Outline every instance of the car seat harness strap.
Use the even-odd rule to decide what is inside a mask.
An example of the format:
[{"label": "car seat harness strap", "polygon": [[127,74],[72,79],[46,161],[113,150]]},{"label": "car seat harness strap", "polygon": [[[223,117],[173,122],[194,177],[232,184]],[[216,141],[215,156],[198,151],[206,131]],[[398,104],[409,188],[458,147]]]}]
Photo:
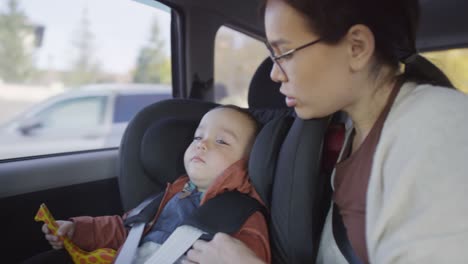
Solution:
[{"label": "car seat harness strap", "polygon": [[153,253],[144,264],[171,264],[176,262],[186,251],[190,249],[193,244],[202,236],[204,232],[197,228],[190,226],[186,225],[182,225],[177,228],[161,246],[158,250]]},{"label": "car seat harness strap", "polygon": [[127,237],[119,253],[118,254],[114,263],[117,264],[125,264],[132,263],[135,254],[143,233],[145,225],[147,224],[156,213],[164,195],[164,192],[154,196],[153,196],[145,200],[137,207],[130,212],[124,222],[124,225],[131,228]]},{"label": "car seat harness strap", "polygon": [[[221,232],[229,234],[233,234],[238,231],[249,217],[254,213],[258,211],[267,216],[266,208],[257,200],[245,194],[235,191],[230,191],[219,195],[209,200],[194,211],[193,214],[184,221],[163,244],[160,249],[151,256],[146,263],[172,263],[182,256],[193,244],[196,240],[201,239],[208,241],[211,240],[216,233]],[[117,264],[124,264],[132,263],[133,258],[144,231],[144,226],[153,219],[158,209],[164,194],[163,193],[156,196],[150,197],[130,212],[123,225],[131,228],[126,240],[115,262]]]},{"label": "car seat harness strap", "polygon": [[355,253],[348,238],[345,225],[344,224],[339,210],[337,205],[333,202],[333,212],[332,217],[333,235],[335,240],[340,251],[348,262],[350,264],[362,264],[362,262],[359,258]]},{"label": "car seat harness strap", "polygon": [[202,239],[207,241],[211,240],[216,233],[221,232],[229,234],[233,234],[238,231],[250,216],[257,211],[260,211],[267,219],[267,212],[265,207],[257,200],[245,194],[235,191],[226,192],[210,199],[196,210],[193,213],[182,225],[187,225],[199,228],[205,232],[201,238]]}]

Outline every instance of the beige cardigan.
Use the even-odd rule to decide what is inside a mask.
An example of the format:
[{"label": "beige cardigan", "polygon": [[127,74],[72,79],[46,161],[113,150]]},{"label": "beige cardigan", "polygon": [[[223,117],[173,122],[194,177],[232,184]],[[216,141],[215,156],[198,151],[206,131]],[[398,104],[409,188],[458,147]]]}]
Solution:
[{"label": "beige cardigan", "polygon": [[[371,263],[468,263],[468,96],[454,90],[426,85],[417,85],[413,83],[406,83],[401,89],[388,116],[383,128],[380,141],[376,149],[368,187],[366,213],[366,236],[369,259]],[[347,263],[341,254],[334,240],[331,227],[331,209],[326,220],[318,256],[317,263]]]}]

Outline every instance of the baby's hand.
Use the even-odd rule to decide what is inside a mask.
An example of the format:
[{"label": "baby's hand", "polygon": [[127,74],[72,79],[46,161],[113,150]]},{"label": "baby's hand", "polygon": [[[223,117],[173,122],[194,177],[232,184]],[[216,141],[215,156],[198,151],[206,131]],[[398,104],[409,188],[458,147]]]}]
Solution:
[{"label": "baby's hand", "polygon": [[60,220],[56,221],[59,227],[57,231],[57,235],[53,235],[45,223],[42,227],[42,231],[45,235],[46,240],[47,240],[54,249],[62,249],[63,247],[63,242],[60,236],[64,236],[65,234],[70,239],[73,235],[75,227],[75,223],[74,223],[70,221],[65,221]]}]

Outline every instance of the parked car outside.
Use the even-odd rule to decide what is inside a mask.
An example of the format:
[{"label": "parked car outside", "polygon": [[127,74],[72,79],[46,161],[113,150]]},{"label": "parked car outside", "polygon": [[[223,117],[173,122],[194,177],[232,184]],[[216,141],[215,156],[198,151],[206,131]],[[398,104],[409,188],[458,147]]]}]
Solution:
[{"label": "parked car outside", "polygon": [[154,84],[95,84],[84,86],[61,94],[48,99],[37,104],[25,112],[17,116],[0,127],[0,159],[5,159],[29,156],[33,156],[83,150],[113,147],[117,147],[120,143],[121,138],[128,123],[138,111],[148,105],[161,100],[172,98],[172,89],[170,85]]}]

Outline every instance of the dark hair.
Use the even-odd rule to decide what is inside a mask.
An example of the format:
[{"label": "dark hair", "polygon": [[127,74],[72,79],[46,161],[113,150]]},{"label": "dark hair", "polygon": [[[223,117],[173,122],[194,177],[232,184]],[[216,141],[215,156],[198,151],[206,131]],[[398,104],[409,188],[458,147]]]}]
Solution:
[{"label": "dark hair", "polygon": [[235,105],[229,104],[225,105],[220,105],[210,110],[211,111],[217,109],[229,109],[234,110],[240,113],[245,115],[249,120],[251,120],[254,125],[254,136],[256,136],[259,132],[261,128],[261,124],[258,121],[252,114],[248,109],[245,109]]},{"label": "dark hair", "polygon": [[[374,35],[377,63],[376,67],[377,73],[383,63],[388,65],[396,71],[399,67],[399,61],[405,64],[404,79],[448,87],[454,87],[445,74],[429,61],[417,53],[416,46],[416,35],[420,9],[418,0],[383,0],[379,1],[373,0],[280,0],[284,1],[299,12],[305,15],[314,33],[318,34],[324,42],[331,44],[339,42],[353,25],[360,24],[367,25]],[[266,4],[268,0],[264,0],[262,11],[263,13]]]}]

